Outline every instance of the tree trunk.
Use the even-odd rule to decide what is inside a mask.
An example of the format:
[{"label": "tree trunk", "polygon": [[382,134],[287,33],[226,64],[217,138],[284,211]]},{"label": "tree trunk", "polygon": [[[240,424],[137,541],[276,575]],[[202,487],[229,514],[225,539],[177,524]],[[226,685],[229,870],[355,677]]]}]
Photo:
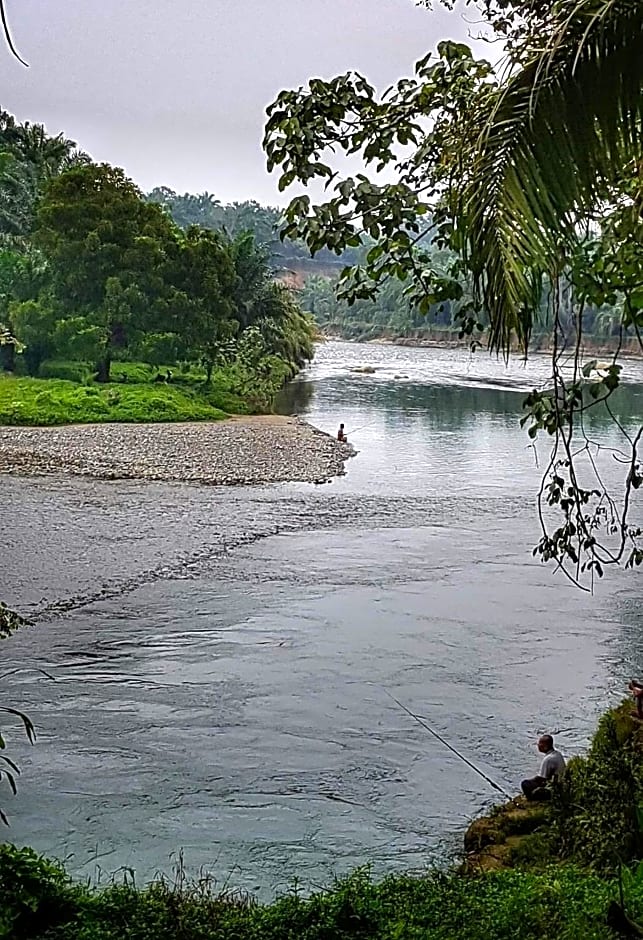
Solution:
[{"label": "tree trunk", "polygon": [[0,370],[12,373],[15,371],[15,345],[12,343],[6,343],[0,346]]},{"label": "tree trunk", "polygon": [[110,380],[111,358],[110,354],[106,353],[103,359],[99,360],[97,364],[96,381],[100,383],[108,383]]},{"label": "tree trunk", "polygon": [[628,917],[622,907],[613,900],[609,906],[607,918],[607,924],[620,936],[624,938],[636,938],[643,937],[643,929]]},{"label": "tree trunk", "polygon": [[206,381],[205,383],[208,387],[211,383],[211,379],[213,368],[213,363],[209,361],[206,364]]}]

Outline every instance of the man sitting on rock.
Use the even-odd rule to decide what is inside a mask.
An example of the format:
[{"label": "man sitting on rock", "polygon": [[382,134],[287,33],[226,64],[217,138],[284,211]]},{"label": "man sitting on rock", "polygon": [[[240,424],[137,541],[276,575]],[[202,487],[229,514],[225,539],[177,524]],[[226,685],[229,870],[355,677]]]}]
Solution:
[{"label": "man sitting on rock", "polygon": [[538,739],[537,746],[539,751],[544,755],[540,768],[540,772],[537,776],[523,780],[521,786],[523,792],[528,801],[548,801],[551,797],[551,792],[547,785],[551,780],[560,780],[565,773],[565,761],[563,755],[555,749],[553,737],[549,734],[544,734]]}]

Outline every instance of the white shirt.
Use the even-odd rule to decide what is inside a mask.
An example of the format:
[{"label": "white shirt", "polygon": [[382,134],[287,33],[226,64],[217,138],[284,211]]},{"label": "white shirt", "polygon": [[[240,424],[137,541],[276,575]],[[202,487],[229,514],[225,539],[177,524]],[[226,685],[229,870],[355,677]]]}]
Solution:
[{"label": "white shirt", "polygon": [[562,777],[565,771],[565,761],[563,755],[555,749],[553,749],[546,753],[542,761],[540,771],[540,776],[547,780],[557,777]]}]

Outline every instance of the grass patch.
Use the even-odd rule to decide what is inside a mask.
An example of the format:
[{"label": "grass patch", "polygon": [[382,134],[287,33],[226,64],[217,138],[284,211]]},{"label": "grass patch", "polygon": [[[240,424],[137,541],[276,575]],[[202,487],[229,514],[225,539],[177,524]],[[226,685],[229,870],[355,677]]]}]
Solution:
[{"label": "grass patch", "polygon": [[[112,383],[104,384],[94,383],[91,363],[49,360],[41,365],[42,377],[34,378],[0,372],[0,425],[45,426],[79,423],[112,422],[157,422],[217,420],[232,414],[258,414],[270,412],[275,395],[294,373],[292,366],[273,356],[264,358],[255,371],[235,364],[214,371],[209,384],[205,384],[205,373],[194,366],[174,366],[157,368],[141,362],[113,362]],[[165,378],[169,370],[172,374],[171,382],[157,381],[159,374]]]},{"label": "grass patch", "polygon": [[[233,940],[371,940],[447,940],[464,937],[468,940],[541,940],[542,936],[565,940],[611,940],[615,936],[605,922],[610,901],[619,896],[616,884],[566,865],[542,872],[504,871],[475,878],[435,873],[423,877],[395,876],[374,884],[367,871],[359,870],[328,889],[306,898],[290,893],[269,905],[259,905],[250,898],[221,894],[208,878],[187,885],[182,877],[175,885],[163,879],[143,888],[120,884],[97,890],[73,882],[59,866],[28,851],[2,845],[0,849],[0,892],[4,901],[0,913],[0,937],[15,940]],[[632,917],[643,915],[643,881],[634,880],[628,889],[628,905]]]},{"label": "grass patch", "polygon": [[0,382],[0,424],[22,426],[47,426],[80,423],[117,422],[158,422],[216,420],[226,417],[226,411],[217,407],[206,396],[187,386],[144,384],[80,385],[70,381],[1,377]]}]

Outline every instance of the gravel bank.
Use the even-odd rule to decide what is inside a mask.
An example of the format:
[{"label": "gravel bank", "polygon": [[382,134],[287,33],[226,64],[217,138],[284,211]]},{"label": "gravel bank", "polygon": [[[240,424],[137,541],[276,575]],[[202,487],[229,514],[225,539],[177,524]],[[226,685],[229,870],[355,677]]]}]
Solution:
[{"label": "gravel bank", "polygon": [[344,461],[355,452],[297,417],[261,416],[210,423],[118,424],[79,425],[41,428],[0,427],[0,473],[32,474],[65,473],[108,479],[140,479],[196,482],[217,485],[252,484],[301,481],[320,483],[344,472]]}]

